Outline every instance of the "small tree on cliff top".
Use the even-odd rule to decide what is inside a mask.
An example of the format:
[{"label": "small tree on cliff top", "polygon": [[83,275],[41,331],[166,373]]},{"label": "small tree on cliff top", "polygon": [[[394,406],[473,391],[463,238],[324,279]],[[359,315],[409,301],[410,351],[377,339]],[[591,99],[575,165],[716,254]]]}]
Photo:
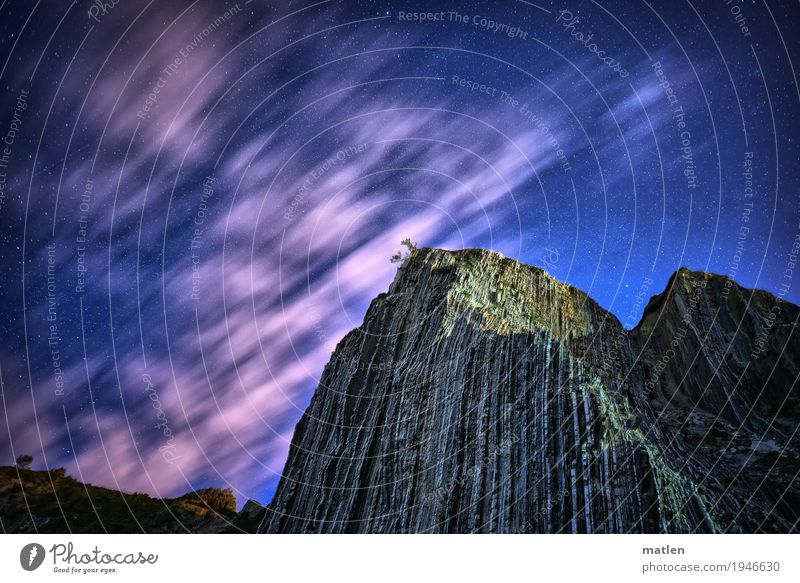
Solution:
[{"label": "small tree on cliff top", "polygon": [[416,242],[413,242],[410,238],[406,238],[401,241],[401,245],[405,246],[407,250],[405,251],[400,250],[391,256],[390,261],[392,263],[402,263],[418,248]]},{"label": "small tree on cliff top", "polygon": [[16,458],[16,465],[18,469],[30,469],[33,460],[32,456],[27,454],[23,454]]}]

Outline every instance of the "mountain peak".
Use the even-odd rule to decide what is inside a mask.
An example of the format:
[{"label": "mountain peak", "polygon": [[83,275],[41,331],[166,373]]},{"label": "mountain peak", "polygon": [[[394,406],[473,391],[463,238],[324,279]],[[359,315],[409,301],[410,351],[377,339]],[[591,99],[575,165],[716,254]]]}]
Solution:
[{"label": "mountain peak", "polygon": [[[555,279],[542,270],[485,250],[417,249],[404,261],[388,291],[374,299],[361,326],[340,341],[294,434],[283,477],[261,523],[264,532],[788,532],[797,528],[799,490],[792,468],[800,462],[800,449],[792,431],[800,404],[791,377],[797,369],[797,350],[779,313],[772,337],[789,349],[767,352],[762,361],[746,369],[743,365],[762,325],[763,305],[754,311],[739,303],[744,293],[737,285],[724,297],[726,278],[680,269],[631,334],[585,293]],[[706,288],[695,300],[687,290]],[[749,471],[741,473],[743,454]]]}]

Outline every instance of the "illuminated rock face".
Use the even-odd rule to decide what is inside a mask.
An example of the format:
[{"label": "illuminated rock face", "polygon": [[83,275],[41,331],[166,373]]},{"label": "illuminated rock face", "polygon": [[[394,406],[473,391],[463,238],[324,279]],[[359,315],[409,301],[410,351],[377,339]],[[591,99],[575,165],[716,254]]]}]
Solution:
[{"label": "illuminated rock face", "polygon": [[799,527],[798,449],[797,351],[791,337],[798,309],[783,302],[756,364],[747,365],[764,319],[776,301],[770,294],[745,290],[722,277],[680,270],[662,295],[652,299],[639,326],[631,333],[583,292],[555,280],[542,270],[482,250],[446,251],[421,248],[404,263],[387,293],[374,299],[361,326],[341,340],[295,433],[283,477],[260,529],[265,532],[581,532],[793,531]]}]

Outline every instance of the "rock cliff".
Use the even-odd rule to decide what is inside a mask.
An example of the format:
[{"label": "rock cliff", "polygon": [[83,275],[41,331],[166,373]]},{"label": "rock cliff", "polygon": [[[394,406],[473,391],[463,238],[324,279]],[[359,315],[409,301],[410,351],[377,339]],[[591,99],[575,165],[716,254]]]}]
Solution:
[{"label": "rock cliff", "polygon": [[794,339],[799,309],[764,292],[744,289],[725,277],[680,269],[663,292],[651,300],[639,325],[631,331],[584,293],[551,277],[544,271],[483,250],[446,251],[420,248],[403,264],[389,290],[372,301],[362,325],[339,342],[310,404],[296,428],[283,478],[259,528],[263,532],[615,533],[632,532],[797,532],[800,507],[798,420],[798,342]]}]

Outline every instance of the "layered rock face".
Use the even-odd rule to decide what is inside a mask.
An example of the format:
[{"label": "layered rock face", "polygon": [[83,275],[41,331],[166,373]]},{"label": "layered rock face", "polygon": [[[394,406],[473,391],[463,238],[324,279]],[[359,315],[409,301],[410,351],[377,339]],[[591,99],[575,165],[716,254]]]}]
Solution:
[{"label": "layered rock face", "polygon": [[712,507],[717,530],[739,532],[797,532],[800,518],[800,392],[798,386],[800,337],[796,328],[800,315],[799,308],[763,291],[744,289],[728,278],[681,269],[672,277],[664,293],[652,299],[632,336],[645,372],[644,400],[654,411],[658,425],[670,439],[675,459],[686,460],[684,473],[701,478],[697,479]]},{"label": "layered rock face", "polygon": [[482,250],[447,251],[424,249],[415,251],[400,269],[390,289],[373,300],[362,325],[341,340],[295,433],[283,477],[261,525],[261,532],[617,533],[628,532],[796,532],[800,509],[797,368],[795,329],[799,309],[763,292],[745,290],[726,278],[680,270],[663,294],[652,299],[639,326],[630,332],[584,293],[547,275],[544,271]]}]

